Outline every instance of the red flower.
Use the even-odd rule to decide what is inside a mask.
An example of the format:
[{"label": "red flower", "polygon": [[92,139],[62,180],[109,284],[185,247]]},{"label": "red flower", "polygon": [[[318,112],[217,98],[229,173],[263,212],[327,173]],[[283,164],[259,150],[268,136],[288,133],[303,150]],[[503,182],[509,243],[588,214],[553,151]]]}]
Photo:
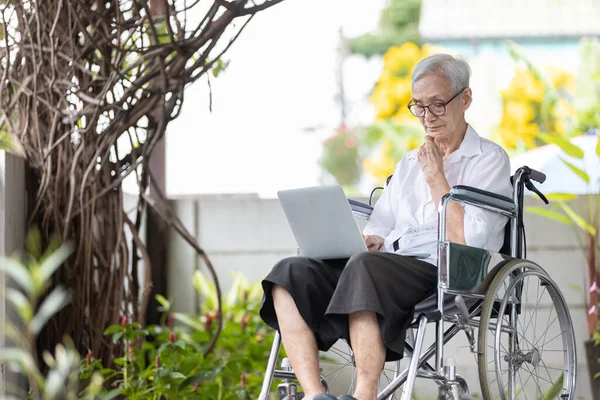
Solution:
[{"label": "red flower", "polygon": [[176,341],[177,337],[177,333],[175,331],[171,331],[169,334],[169,342],[172,344]]},{"label": "red flower", "polygon": [[241,321],[241,328],[242,332],[245,332],[246,329],[250,318],[249,314],[245,314]]},{"label": "red flower", "polygon": [[196,383],[194,385],[193,391],[197,391],[199,389],[199,385],[200,384]]},{"label": "red flower", "polygon": [[208,313],[205,318],[206,318],[205,321],[204,326],[205,324],[205,329],[206,331],[210,331],[212,324],[212,322],[214,318],[213,313]]},{"label": "red flower", "polygon": [[348,136],[344,139],[344,143],[347,148],[352,149],[356,147],[357,143],[356,139],[354,137]]},{"label": "red flower", "polygon": [[128,321],[128,319],[126,315],[123,315],[121,321],[121,325],[124,329],[127,325]]},{"label": "red flower", "polygon": [[173,329],[175,320],[174,319],[174,314],[171,312],[168,313],[167,322],[167,326],[169,329]]},{"label": "red flower", "polygon": [[161,365],[159,356],[157,355],[155,358],[155,364],[154,366],[156,369],[160,368]]}]

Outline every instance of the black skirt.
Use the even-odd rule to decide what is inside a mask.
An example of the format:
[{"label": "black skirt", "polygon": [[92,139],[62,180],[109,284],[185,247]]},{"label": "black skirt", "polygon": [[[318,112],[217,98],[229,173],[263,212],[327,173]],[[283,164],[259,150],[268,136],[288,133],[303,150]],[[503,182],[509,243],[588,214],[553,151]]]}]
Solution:
[{"label": "black skirt", "polygon": [[366,252],[355,255],[349,259],[321,260],[303,257],[292,257],[280,260],[262,282],[264,293],[260,314],[265,323],[277,330],[278,326],[271,292],[274,285],[280,285],[290,293],[295,302],[300,314],[315,334],[319,349],[326,352],[338,339],[343,338],[350,344],[348,314],[359,311],[376,311],[382,338],[387,350],[386,361],[399,360],[403,354],[406,330],[412,321],[414,312],[414,306],[434,292],[437,285],[437,267],[424,261],[391,253],[375,252]]}]

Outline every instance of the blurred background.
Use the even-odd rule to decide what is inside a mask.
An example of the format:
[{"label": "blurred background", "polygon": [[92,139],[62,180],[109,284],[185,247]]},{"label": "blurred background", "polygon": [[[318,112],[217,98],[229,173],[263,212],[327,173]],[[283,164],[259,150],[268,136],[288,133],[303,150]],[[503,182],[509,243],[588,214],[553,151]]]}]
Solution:
[{"label": "blurred background", "polygon": [[[276,197],[277,190],[333,183],[342,184],[348,196],[366,201],[373,187],[382,185],[404,153],[421,145],[423,134],[418,122],[405,108],[411,97],[410,75],[420,59],[433,53],[444,52],[463,56],[471,66],[474,101],[466,117],[479,134],[502,145],[511,157],[513,170],[525,164],[545,172],[549,178],[540,188],[543,193],[554,193],[553,203],[544,209],[537,198],[527,198],[528,258],[541,264],[558,283],[569,303],[577,336],[579,357],[578,392],[583,399],[592,398],[592,390],[584,343],[591,343],[597,317],[588,290],[598,273],[597,260],[590,260],[587,251],[597,245],[597,214],[588,205],[597,207],[598,177],[597,135],[600,124],[600,44],[600,6],[596,0],[507,0],[491,4],[485,0],[327,0],[289,0],[261,14],[228,52],[226,69],[210,82],[211,94],[203,82],[188,88],[181,116],[168,127],[166,146],[166,190],[179,215],[210,256],[224,288],[232,287],[234,272],[250,282],[258,282],[279,259],[296,253],[296,244]],[[169,295],[177,309],[192,313],[196,298],[188,276],[204,266],[180,238],[169,238]],[[478,393],[476,361],[463,340],[449,346],[461,361],[461,372]],[[433,396],[431,384],[420,382],[417,393]]]},{"label": "blurred background", "polygon": [[[396,161],[408,150],[420,145],[422,135],[418,122],[405,108],[410,98],[410,75],[415,64],[423,57],[440,51],[462,55],[471,65],[474,100],[467,119],[481,135],[502,144],[511,155],[516,156],[544,144],[538,137],[539,132],[568,138],[582,134],[590,124],[585,112],[598,99],[589,82],[598,71],[598,43],[591,39],[600,33],[592,0],[577,1],[577,6],[567,1],[504,1],[490,10],[487,1],[374,1],[334,0],[320,2],[307,0],[285,2],[259,16],[259,23],[251,24],[227,54],[229,62],[225,71],[212,82],[212,100],[204,83],[188,87],[182,115],[170,126],[167,141],[167,191],[171,196],[221,194],[255,194],[263,198],[272,198],[279,189],[338,181],[351,191],[366,194],[392,172]],[[196,176],[195,171],[211,171]]]}]

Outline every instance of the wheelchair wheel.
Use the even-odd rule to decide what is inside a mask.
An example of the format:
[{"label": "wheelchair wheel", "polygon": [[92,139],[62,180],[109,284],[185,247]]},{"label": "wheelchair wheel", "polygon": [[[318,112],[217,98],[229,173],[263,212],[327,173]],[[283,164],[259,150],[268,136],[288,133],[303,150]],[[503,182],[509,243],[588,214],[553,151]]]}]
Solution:
[{"label": "wheelchair wheel", "polygon": [[576,354],[573,327],[566,303],[559,289],[543,269],[536,264],[526,260],[513,260],[500,269],[492,281],[484,301],[480,319],[478,347],[478,367],[483,399],[506,399],[547,398],[570,399],[575,396]]},{"label": "wheelchair wheel", "polygon": [[[353,394],[356,387],[356,383],[357,371],[355,366],[353,353],[349,345],[344,340],[340,340],[327,352],[321,353],[320,362],[321,374],[327,385],[331,393],[337,396],[344,394]],[[380,377],[378,392],[382,390],[393,381],[396,375],[401,370],[398,362],[390,362],[385,364]],[[391,396],[387,399],[400,399],[401,395],[401,387]]]}]

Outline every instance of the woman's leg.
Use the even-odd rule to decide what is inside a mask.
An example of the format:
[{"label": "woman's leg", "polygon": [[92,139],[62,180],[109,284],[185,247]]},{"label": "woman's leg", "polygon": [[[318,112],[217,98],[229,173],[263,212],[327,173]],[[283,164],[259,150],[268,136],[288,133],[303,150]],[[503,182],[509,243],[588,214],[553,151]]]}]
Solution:
[{"label": "woman's leg", "polygon": [[349,260],[341,276],[325,316],[341,334],[351,342],[358,372],[355,396],[360,400],[372,400],[376,398],[378,381],[385,360],[389,361],[400,359],[403,354],[406,329],[412,320],[415,305],[434,291],[437,283],[437,268],[425,262],[391,253],[365,252],[354,256]]},{"label": "woman's leg", "polygon": [[331,260],[326,262],[302,257],[292,257],[280,261],[263,281],[264,299],[260,312],[261,317],[270,326],[280,331],[286,352],[307,400],[323,391],[320,381],[318,350],[326,350],[336,342],[341,335],[325,320],[324,315],[332,296],[344,266],[347,260]]},{"label": "woman's leg", "polygon": [[320,380],[318,353],[317,343],[314,332],[310,329],[300,314],[293,299],[289,293],[285,288],[277,285],[273,287],[272,294],[282,339],[287,355],[294,369],[295,374],[305,394],[305,399],[309,400],[315,395],[323,392]]},{"label": "woman's leg", "polygon": [[360,311],[349,314],[350,338],[355,358],[357,370],[357,385],[353,396],[361,400],[376,400],[377,391],[382,368],[385,361],[386,349],[382,339],[377,320],[376,313],[372,311]]}]

